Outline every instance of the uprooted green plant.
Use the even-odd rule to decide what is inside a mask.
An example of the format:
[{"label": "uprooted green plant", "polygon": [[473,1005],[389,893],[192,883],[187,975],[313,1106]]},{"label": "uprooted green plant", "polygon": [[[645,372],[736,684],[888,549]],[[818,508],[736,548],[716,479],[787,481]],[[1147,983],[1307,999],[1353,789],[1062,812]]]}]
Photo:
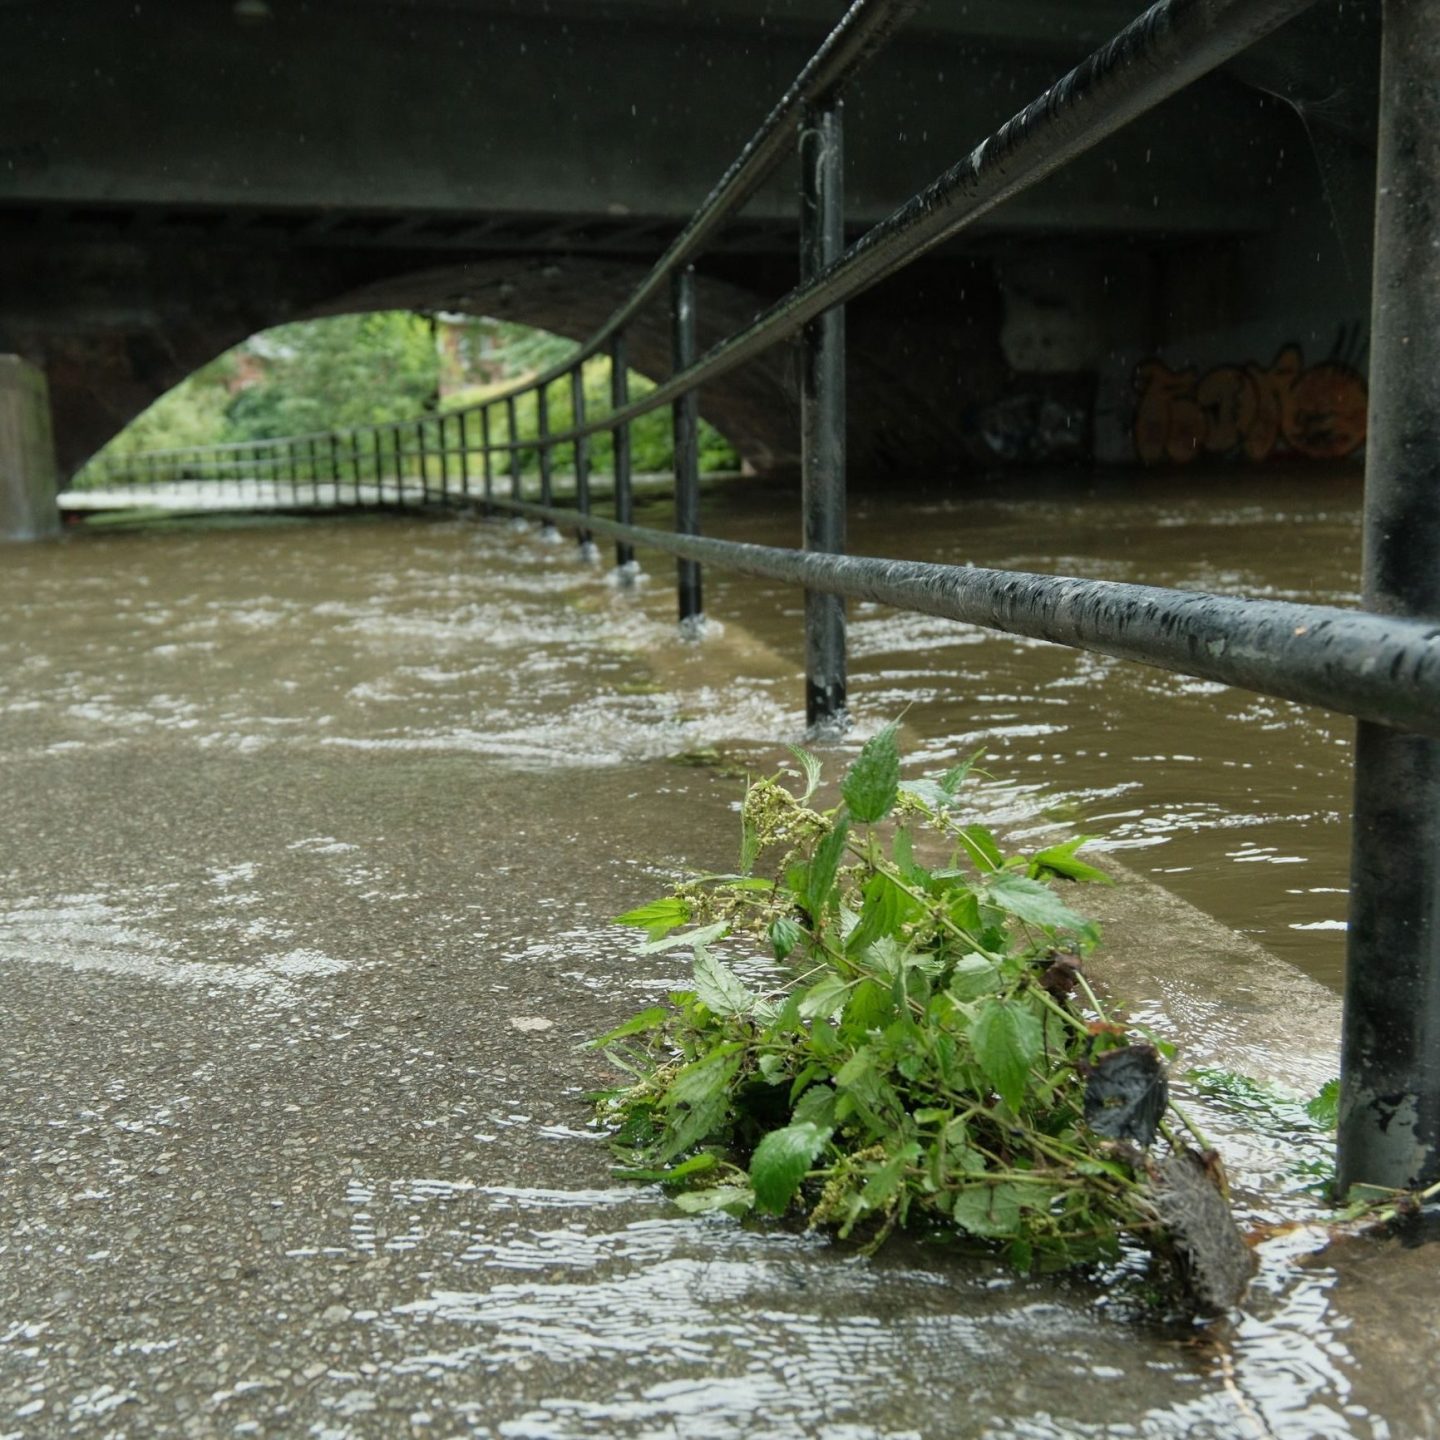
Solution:
[{"label": "uprooted green plant", "polygon": [[[1249,1272],[1249,1257],[1229,1215],[1217,1160],[1171,1102],[1156,1042],[1133,1034],[1095,996],[1081,963],[1100,935],[1059,897],[1052,881],[1106,881],[1103,873],[1077,857],[1083,838],[1008,858],[991,832],[959,815],[963,765],[936,779],[902,783],[893,726],[869,741],[843,778],[838,807],[811,809],[821,767],[812,755],[796,751],[805,779],[797,794],[777,777],[751,783],[743,804],[739,873],[693,878],[669,896],[618,918],[650,932],[645,950],[692,948],[694,984],[596,1040],[631,1080],[599,1100],[628,1177],[663,1182],[683,1209],[799,1215],[875,1247],[897,1226],[930,1226],[1005,1249],[1017,1266],[1052,1268],[1114,1256],[1127,1236],[1173,1262],[1199,1304],[1232,1304]],[[761,939],[776,962],[757,989],[712,949],[726,937]]]}]

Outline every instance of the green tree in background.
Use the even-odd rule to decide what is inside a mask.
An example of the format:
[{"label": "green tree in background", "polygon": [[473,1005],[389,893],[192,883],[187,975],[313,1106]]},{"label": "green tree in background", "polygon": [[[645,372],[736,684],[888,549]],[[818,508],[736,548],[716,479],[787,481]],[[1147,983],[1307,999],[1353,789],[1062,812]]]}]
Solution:
[{"label": "green tree in background", "polygon": [[377,312],[285,325],[246,344],[263,362],[265,380],[237,391],[226,410],[224,439],[237,441],[267,439],[408,418],[435,410],[438,404],[439,365],[431,320],[409,312]]},{"label": "green tree in background", "polygon": [[[563,359],[574,348],[572,341],[515,323],[475,317],[437,323],[431,316],[391,310],[292,323],[256,335],[197,371],[144,412],[100,453],[77,483],[98,482],[102,462],[150,451],[263,440],[423,417],[481,402]],[[632,460],[638,472],[668,470],[672,464],[669,407],[663,407],[632,424]],[[598,418],[609,409],[609,361],[599,356],[585,367],[586,414]],[[706,470],[738,468],[738,456],[718,432],[701,422],[701,466]],[[550,429],[564,429],[571,421],[569,382],[556,382],[548,393]],[[518,400],[518,430],[523,440],[538,434],[536,399],[531,394]],[[591,441],[592,464],[603,471],[611,460],[608,435]],[[571,447],[557,447],[553,459],[557,473],[574,465]],[[457,362],[463,383],[440,401],[442,372],[454,378]],[[504,406],[493,412],[494,439],[506,440]],[[632,371],[629,393],[638,398],[653,385]],[[537,451],[521,452],[525,474],[539,469]],[[446,356],[441,355],[440,334],[446,331]],[[509,467],[497,456],[497,471]]]}]

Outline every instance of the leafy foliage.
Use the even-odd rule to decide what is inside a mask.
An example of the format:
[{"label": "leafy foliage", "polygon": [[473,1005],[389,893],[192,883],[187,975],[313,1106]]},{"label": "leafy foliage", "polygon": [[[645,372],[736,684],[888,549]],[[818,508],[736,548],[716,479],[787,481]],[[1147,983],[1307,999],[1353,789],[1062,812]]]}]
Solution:
[{"label": "leafy foliage", "polygon": [[[658,1025],[653,1010],[599,1042],[633,1080],[600,1099],[626,1172],[663,1180],[686,1209],[793,1215],[876,1246],[898,1225],[922,1225],[1005,1249],[1019,1266],[1056,1267],[1115,1255],[1127,1235],[1180,1263],[1185,1251],[1163,1221],[1162,1165],[1133,1139],[1109,1140],[1085,1122],[1087,1087],[1101,1057],[1130,1047],[1160,1074],[1158,1056],[1105,1011],[1085,979],[1080,959],[1099,942],[1098,931],[1061,900],[1052,881],[1101,878],[1068,841],[1032,856],[1006,856],[993,833],[956,816],[966,766],[937,779],[903,783],[893,726],[869,741],[840,783],[841,803],[828,811],[811,808],[820,762],[800,753],[803,790],[791,790],[779,776],[750,784],[742,808],[742,874],[701,877],[622,920],[694,942],[694,984],[675,995]],[[744,979],[714,948],[726,940],[756,942],[775,965],[749,960]],[[1178,1116],[1159,1080],[1155,1087],[1165,1142],[1183,1158],[1195,1154],[1175,1138]],[[757,963],[770,982],[756,988]]]},{"label": "leafy foliage", "polygon": [[[637,473],[669,471],[673,466],[673,433],[670,407],[662,406],[633,421],[630,428],[632,469]],[[602,416],[611,409],[611,365],[608,357],[599,356],[585,365],[584,404],[587,419]],[[714,427],[702,420],[699,427],[699,466],[702,473],[739,468],[739,456]],[[546,393],[546,423],[549,432],[566,430],[574,421],[573,401],[569,379],[552,382]],[[538,400],[533,392],[516,397],[516,439],[532,443],[540,433]],[[516,375],[494,385],[472,387],[449,396],[445,408],[451,410],[477,403],[515,383]],[[612,464],[612,441],[607,431],[590,438],[588,456],[597,473],[608,473]],[[573,445],[561,444],[552,449],[552,464],[557,474],[570,470],[574,463]],[[525,347],[541,361],[533,369],[541,370],[574,348],[565,341],[556,355],[549,347]],[[632,370],[628,377],[628,394],[633,401],[654,390],[654,382]],[[520,453],[522,475],[534,475],[539,471],[539,451],[527,445]],[[495,440],[509,440],[503,409],[495,412]],[[502,460],[499,470],[509,468]]]},{"label": "leafy foliage", "polygon": [[[261,333],[202,367],[140,415],[96,457],[97,462],[155,450],[260,440],[438,415],[477,402],[554,363],[573,350],[573,341],[511,322],[475,318],[464,325],[477,333],[496,381],[440,398],[441,361],[431,316],[404,311],[382,311],[291,323]],[[667,471],[673,464],[670,411],[665,406],[631,423],[632,464],[637,471]],[[586,414],[603,415],[610,407],[610,362],[599,356],[585,366]],[[702,421],[700,429],[700,468],[708,471],[738,467],[738,456],[718,432]],[[573,417],[569,381],[552,384],[547,396],[549,429],[567,429]],[[533,393],[517,401],[517,437],[528,442],[538,436],[538,405]],[[591,440],[591,463],[602,472],[610,466],[610,438],[603,434]],[[573,447],[556,447],[552,457],[557,471],[573,467]],[[629,390],[635,399],[653,388],[652,382],[632,371]],[[523,473],[538,471],[538,450],[521,451]],[[495,441],[507,441],[503,407],[495,413]],[[426,425],[427,445],[436,450],[439,440],[433,420]],[[82,486],[99,472],[94,464],[76,478]]]}]

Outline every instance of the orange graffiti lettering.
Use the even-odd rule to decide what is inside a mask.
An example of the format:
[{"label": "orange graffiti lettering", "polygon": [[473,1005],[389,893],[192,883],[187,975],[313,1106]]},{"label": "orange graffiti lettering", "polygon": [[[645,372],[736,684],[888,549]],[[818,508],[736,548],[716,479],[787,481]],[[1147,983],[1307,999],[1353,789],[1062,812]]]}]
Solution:
[{"label": "orange graffiti lettering", "polygon": [[1339,458],[1353,453],[1365,441],[1368,397],[1365,379],[1348,365],[1327,361],[1305,368],[1299,346],[1284,345],[1270,366],[1226,364],[1201,374],[1193,369],[1173,371],[1156,358],[1138,365],[1134,379],[1138,393],[1133,432],[1137,455],[1144,464],[1185,464],[1203,453],[1260,460],[1285,450],[1313,460]]}]

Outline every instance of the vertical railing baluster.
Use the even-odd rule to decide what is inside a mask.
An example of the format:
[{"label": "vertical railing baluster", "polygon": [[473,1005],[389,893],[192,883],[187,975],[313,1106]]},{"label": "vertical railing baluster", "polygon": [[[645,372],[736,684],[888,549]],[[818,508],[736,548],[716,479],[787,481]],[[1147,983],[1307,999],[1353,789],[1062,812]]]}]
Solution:
[{"label": "vertical railing baluster", "polygon": [[[588,436],[577,435],[574,442],[574,463],[577,511],[582,518],[577,534],[578,543],[585,559],[593,558],[595,551],[592,534],[584,522],[590,515],[591,507]],[[584,367],[582,361],[571,373],[572,426],[577,428],[585,425],[586,407],[584,388]]]},{"label": "vertical railing baluster", "polygon": [[482,432],[481,434],[483,487],[485,502],[484,512],[487,516],[493,513],[493,478],[491,444],[490,407],[485,405],[480,411]]},{"label": "vertical railing baluster", "polygon": [[[612,459],[615,517],[618,523],[629,525],[633,523],[630,427],[627,421],[612,428]],[[626,346],[623,332],[617,332],[612,338],[610,348],[611,370],[611,404],[614,411],[622,410],[628,403],[628,375]],[[635,564],[634,546],[627,540],[622,538],[616,542],[616,567],[626,577],[633,575]]]},{"label": "vertical railing baluster", "polygon": [[[547,386],[542,384],[536,388],[537,406],[537,434],[539,445],[539,493],[540,503],[545,506],[553,506],[553,453],[547,439],[550,431]],[[543,533],[548,537],[557,534],[553,521],[547,518],[542,523]]]},{"label": "vertical railing baluster", "polygon": [[358,429],[352,429],[349,433],[349,446],[352,475],[352,505],[358,508],[361,504],[362,464],[360,444],[360,433]]},{"label": "vertical railing baluster", "polygon": [[[1355,1182],[1404,1189],[1440,1181],[1440,741],[1361,721],[1357,728],[1351,882],[1338,1134],[1338,1179],[1342,1196]],[[1364,608],[1386,614],[1440,621],[1440,519],[1435,480],[1440,448],[1440,208],[1435,199],[1440,170],[1440,9],[1430,0],[1383,0],[1376,216],[1364,518]]]},{"label": "vertical railing baluster", "polygon": [[[672,403],[675,500],[675,532],[693,535],[700,534],[698,448],[698,397],[693,389]],[[672,363],[676,374],[688,368],[696,359],[696,316],[694,267],[686,265],[672,275]],[[703,617],[701,566],[695,560],[677,559],[677,585],[679,617],[683,631],[697,632]]]},{"label": "vertical railing baluster", "polygon": [[460,452],[460,476],[462,497],[468,501],[470,494],[469,466],[471,449],[469,437],[468,410],[463,410],[459,412],[458,421]]},{"label": "vertical railing baluster", "polygon": [[338,507],[340,494],[340,477],[339,436],[337,432],[331,431],[329,435],[329,477],[331,485],[331,507]]},{"label": "vertical railing baluster", "polygon": [[448,500],[449,492],[450,463],[448,429],[448,416],[442,413],[437,418],[437,440],[440,458],[440,493],[442,501]]},{"label": "vertical railing baluster", "polygon": [[507,400],[508,437],[511,447],[510,453],[511,497],[518,500],[522,498],[521,473],[521,461],[518,438],[516,398],[512,395]]},{"label": "vertical railing baluster", "polygon": [[405,501],[403,454],[400,426],[396,424],[390,428],[391,445],[390,449],[393,463],[397,505],[403,510]]},{"label": "vertical railing baluster", "polygon": [[[803,550],[841,555],[846,543],[845,319],[843,306],[836,306],[812,320],[802,331],[800,365]],[[800,281],[807,284],[844,251],[842,101],[833,96],[806,109],[800,131]],[[844,597],[807,590],[805,596],[806,715],[808,730],[826,732],[846,725],[846,611]]]},{"label": "vertical railing baluster", "polygon": [[428,449],[425,438],[424,423],[423,419],[415,423],[415,432],[417,460],[421,481],[421,493],[422,505],[428,505],[430,498],[430,489],[428,463]]}]

